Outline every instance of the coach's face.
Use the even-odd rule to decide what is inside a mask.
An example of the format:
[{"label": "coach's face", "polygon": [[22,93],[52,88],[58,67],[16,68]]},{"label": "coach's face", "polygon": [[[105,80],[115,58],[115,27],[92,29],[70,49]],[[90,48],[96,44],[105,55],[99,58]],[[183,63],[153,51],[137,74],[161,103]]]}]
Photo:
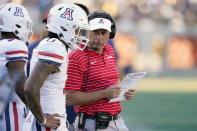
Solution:
[{"label": "coach's face", "polygon": [[90,31],[89,38],[90,40],[88,46],[91,48],[97,48],[97,52],[101,54],[102,54],[103,49],[104,47],[107,43],[109,39],[110,33],[108,30],[102,29],[98,29]]}]

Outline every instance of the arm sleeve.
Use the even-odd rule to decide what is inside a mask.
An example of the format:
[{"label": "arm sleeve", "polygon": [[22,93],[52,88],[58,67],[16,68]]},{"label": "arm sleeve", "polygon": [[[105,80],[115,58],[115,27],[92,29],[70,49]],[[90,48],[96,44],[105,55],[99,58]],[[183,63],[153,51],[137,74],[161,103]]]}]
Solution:
[{"label": "arm sleeve", "polygon": [[6,60],[9,61],[17,61],[21,60],[27,62],[28,60],[28,49],[25,43],[21,41],[15,39],[13,40],[8,40],[8,44],[7,45],[5,54],[6,56]]},{"label": "arm sleeve", "polygon": [[66,51],[65,47],[62,43],[58,42],[49,42],[40,47],[38,54],[39,61],[45,62],[51,64],[52,64],[58,67],[63,63],[65,55],[66,55]]}]

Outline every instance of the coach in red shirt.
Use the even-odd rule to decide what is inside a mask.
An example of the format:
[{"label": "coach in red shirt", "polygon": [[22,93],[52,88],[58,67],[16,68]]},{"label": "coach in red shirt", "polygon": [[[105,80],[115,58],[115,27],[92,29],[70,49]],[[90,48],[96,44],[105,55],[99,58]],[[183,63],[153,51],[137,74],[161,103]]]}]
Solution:
[{"label": "coach in red shirt", "polygon": [[[109,131],[119,130],[120,131],[127,131],[128,129],[125,125],[119,114],[121,111],[121,106],[119,101],[115,102],[109,103],[109,99],[114,98],[120,96],[121,88],[118,84],[119,73],[117,67],[115,56],[114,52],[112,48],[107,42],[109,39],[113,39],[116,32],[116,28],[114,20],[109,14],[103,11],[95,11],[88,16],[91,32],[90,30],[89,38],[90,40],[86,49],[82,51],[78,50],[72,52],[69,57],[69,61],[68,65],[66,87],[65,86],[66,95],[66,99],[67,105],[75,105],[75,110],[78,114],[75,122],[75,130],[85,130],[92,131],[96,130]],[[127,99],[133,98],[135,93],[134,89],[126,92],[125,95]]]}]

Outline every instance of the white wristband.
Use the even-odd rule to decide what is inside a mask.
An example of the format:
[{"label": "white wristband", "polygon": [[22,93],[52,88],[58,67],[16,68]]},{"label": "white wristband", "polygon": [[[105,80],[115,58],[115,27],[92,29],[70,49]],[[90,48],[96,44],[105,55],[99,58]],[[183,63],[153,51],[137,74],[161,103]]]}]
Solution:
[{"label": "white wristband", "polygon": [[42,125],[46,125],[46,117],[44,117],[44,119],[43,123],[39,124]]}]

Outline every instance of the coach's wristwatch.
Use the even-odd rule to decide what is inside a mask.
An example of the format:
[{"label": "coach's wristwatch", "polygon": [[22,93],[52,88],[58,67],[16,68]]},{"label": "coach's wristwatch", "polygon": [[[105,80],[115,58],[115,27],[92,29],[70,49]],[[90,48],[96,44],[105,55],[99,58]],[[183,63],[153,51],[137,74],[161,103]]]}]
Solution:
[{"label": "coach's wristwatch", "polygon": [[44,117],[44,121],[39,125],[41,125],[45,126],[46,124],[46,117]]}]

